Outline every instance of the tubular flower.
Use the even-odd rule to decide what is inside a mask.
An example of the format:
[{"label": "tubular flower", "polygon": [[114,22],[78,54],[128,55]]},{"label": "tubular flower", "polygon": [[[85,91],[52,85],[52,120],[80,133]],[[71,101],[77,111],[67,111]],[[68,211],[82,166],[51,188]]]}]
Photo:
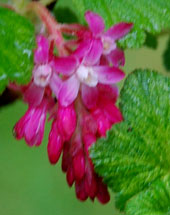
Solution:
[{"label": "tubular flower", "polygon": [[15,136],[18,140],[24,138],[27,144],[30,146],[36,145],[37,146],[41,144],[43,138],[44,132],[45,123],[48,105],[47,101],[45,100],[43,100],[38,106],[34,107],[29,107],[27,111],[23,117],[17,122],[14,128],[14,132]]},{"label": "tubular flower", "polygon": [[42,35],[38,35],[36,39],[37,39],[37,48],[34,53],[34,61],[35,65],[32,74],[33,72],[32,82],[28,88],[24,93],[24,96],[25,100],[30,104],[28,105],[36,106],[40,104],[44,96],[45,91],[47,86],[49,86],[57,98],[58,96],[58,92],[60,88],[61,84],[61,80],[52,66],[52,60],[53,56],[50,52],[49,40]]},{"label": "tubular flower", "polygon": [[[15,137],[18,139],[24,138],[29,146],[40,145],[42,141],[47,111],[50,115],[49,119],[53,121],[49,135],[47,149],[49,160],[51,164],[56,164],[62,155],[62,170],[66,175],[66,179],[70,188],[74,184],[77,198],[83,201],[89,198],[93,201],[96,197],[103,204],[108,202],[110,198],[106,185],[102,182],[102,178],[95,173],[93,164],[89,155],[89,148],[95,143],[97,139],[106,135],[107,130],[111,128],[115,123],[119,123],[123,118],[120,111],[115,104],[118,97],[118,89],[115,84],[123,79],[126,74],[118,67],[124,65],[125,61],[123,51],[117,48],[116,41],[126,35],[132,27],[132,23],[120,23],[113,26],[104,33],[105,26],[103,20],[98,14],[88,11],[84,14],[89,27],[87,28],[78,24],[68,25],[59,25],[43,6],[35,2],[31,5],[47,27],[48,36],[37,35],[37,47],[34,52],[34,68],[32,74],[32,79],[28,86],[23,86],[19,88],[23,94],[24,100],[28,103],[29,107],[26,113],[16,124],[14,128]],[[62,33],[76,35],[75,39],[67,40],[63,40]],[[58,49],[57,55],[54,54],[54,48]]]}]

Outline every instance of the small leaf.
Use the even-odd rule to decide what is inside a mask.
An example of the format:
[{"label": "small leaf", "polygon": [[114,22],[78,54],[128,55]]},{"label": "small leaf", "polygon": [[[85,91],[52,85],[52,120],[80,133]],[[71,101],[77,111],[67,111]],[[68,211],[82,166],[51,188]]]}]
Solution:
[{"label": "small leaf", "polygon": [[[120,107],[123,114],[124,120],[123,122],[114,126],[108,133],[106,139],[100,139],[97,143],[91,150],[91,156],[95,166],[96,171],[104,178],[104,180],[112,190],[116,192],[116,206],[122,210],[126,209],[128,215],[165,214],[162,212],[170,210],[166,202],[154,213],[143,213],[143,211],[152,209],[153,204],[157,205],[158,197],[160,202],[165,201],[161,195],[163,195],[162,187],[168,188],[165,178],[170,178],[170,78],[162,76],[156,72],[147,70],[135,70],[126,80],[123,89],[121,90],[120,101]],[[154,191],[159,196],[153,199]],[[135,202],[138,202],[139,208],[135,207]],[[169,190],[165,189],[165,193],[169,193]],[[158,193],[159,184],[162,184]],[[166,201],[170,200],[168,194]],[[150,200],[144,200],[145,198],[149,198],[150,195]],[[150,201],[150,204],[145,204]]]},{"label": "small leaf", "polygon": [[8,81],[15,82],[19,84],[27,84],[30,79],[32,71],[33,65],[33,48],[35,48],[35,44],[34,31],[33,25],[25,18],[8,9],[0,7],[0,45],[0,57],[1,61],[0,66],[0,83],[2,83],[0,87],[1,93],[6,84],[7,85]]},{"label": "small leaf", "polygon": [[168,72],[170,72],[170,37],[169,40],[168,40],[166,49],[163,55],[163,62],[165,67]]},{"label": "small leaf", "polygon": [[134,27],[130,34],[121,40],[120,45],[125,48],[126,47],[130,48],[133,47],[137,48],[141,47],[144,43],[146,38],[146,32],[153,34],[158,34],[164,29],[170,28],[170,0],[161,0],[163,1],[157,0],[71,0],[73,1],[65,0],[60,0],[59,3],[64,1],[68,7],[72,7],[72,2],[73,2],[77,10],[74,10],[77,14],[80,20],[80,21],[84,23],[84,14],[86,10],[91,10],[101,15],[105,21],[106,27],[108,28],[114,24],[121,21],[132,22],[134,23]]}]

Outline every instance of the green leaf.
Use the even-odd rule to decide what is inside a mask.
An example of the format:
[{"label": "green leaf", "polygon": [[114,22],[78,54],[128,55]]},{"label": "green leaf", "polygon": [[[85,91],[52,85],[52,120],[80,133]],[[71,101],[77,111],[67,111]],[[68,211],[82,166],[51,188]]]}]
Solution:
[{"label": "green leaf", "polygon": [[170,72],[170,37],[167,43],[167,46],[165,52],[163,54],[163,62],[165,67],[168,72]]},{"label": "green leaf", "polygon": [[8,9],[2,8],[0,6],[0,57],[1,61],[0,66],[0,91],[2,92],[3,88],[7,85],[8,81],[15,82],[19,84],[27,84],[30,79],[32,71],[33,65],[33,50],[35,47],[34,26],[25,18]]},{"label": "green leaf", "polygon": [[[123,122],[114,126],[107,134],[106,139],[100,139],[97,143],[91,150],[91,156],[95,166],[96,171],[103,177],[105,182],[112,190],[116,192],[116,206],[122,210],[126,209],[128,215],[142,215],[146,214],[150,215],[163,214],[164,210],[168,211],[170,209],[166,202],[160,208],[161,212],[157,211],[156,213],[143,213],[143,210],[152,211],[160,197],[160,202],[164,202],[162,189],[168,187],[166,178],[170,178],[170,78],[166,77],[153,71],[139,69],[130,74],[126,80],[120,96],[120,107],[123,114],[124,120]],[[166,197],[170,204],[169,190],[165,189]],[[135,202],[138,202],[140,210],[135,207]],[[158,197],[152,198],[155,192]],[[158,193],[159,184],[162,184],[160,188]]]},{"label": "green leaf", "polygon": [[123,21],[130,22],[134,22],[134,27],[130,34],[128,34],[125,38],[121,40],[120,45],[125,48],[126,47],[130,48],[132,47],[139,48],[144,44],[146,36],[146,32],[153,34],[158,34],[164,29],[170,28],[170,0],[161,0],[163,1],[157,0],[71,0],[73,1],[67,0],[59,0],[59,4],[64,1],[64,4],[69,7],[73,7],[72,2],[75,6],[77,8],[73,10],[77,13],[77,16],[82,23],[84,23],[84,14],[86,10],[91,10],[95,12],[100,14],[105,20],[106,28],[108,28],[114,24]]}]

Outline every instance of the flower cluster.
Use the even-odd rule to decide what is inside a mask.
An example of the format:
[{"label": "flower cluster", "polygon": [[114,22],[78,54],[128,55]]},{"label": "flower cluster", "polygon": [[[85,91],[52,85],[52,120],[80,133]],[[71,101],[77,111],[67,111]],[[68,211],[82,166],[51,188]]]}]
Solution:
[{"label": "flower cluster", "polygon": [[[96,139],[106,135],[106,131],[114,124],[122,121],[122,116],[115,104],[118,96],[118,90],[115,84],[124,78],[124,73],[119,67],[124,65],[125,61],[123,51],[117,47],[116,41],[126,35],[132,27],[132,23],[119,23],[104,31],[105,26],[103,20],[98,14],[88,11],[85,14],[85,18],[88,24],[88,28],[77,24],[65,25],[56,23],[49,13],[42,6],[37,3],[33,3],[33,7],[47,27],[48,35],[47,32],[37,35],[37,47],[34,53],[34,61],[35,65],[32,74],[32,79],[29,85],[22,87],[24,101],[28,103],[29,107],[26,113],[16,124],[14,128],[15,135],[17,139],[25,138],[26,143],[30,146],[37,146],[41,144],[43,137],[46,118],[47,113],[49,113],[49,119],[52,120],[52,125],[47,148],[49,160],[52,164],[56,164],[62,153],[62,169],[66,174],[67,181],[69,186],[75,185],[77,198],[83,201],[89,197],[92,201],[96,197],[102,203],[107,203],[110,198],[106,187],[99,176],[95,173],[93,165],[89,155],[89,147],[96,142]],[[72,39],[63,40],[63,34],[71,35]]]}]

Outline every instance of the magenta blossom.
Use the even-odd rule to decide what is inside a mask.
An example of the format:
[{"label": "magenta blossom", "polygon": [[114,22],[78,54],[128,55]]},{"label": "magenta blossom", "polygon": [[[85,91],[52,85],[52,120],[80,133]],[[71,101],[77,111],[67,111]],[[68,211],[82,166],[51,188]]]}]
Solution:
[{"label": "magenta blossom", "polygon": [[106,84],[110,85],[116,83],[120,81],[125,77],[123,71],[116,67],[111,67],[108,65],[99,65],[99,61],[102,53],[102,44],[95,39],[87,42],[82,42],[73,55],[76,60],[77,60],[77,64],[75,64],[75,68],[70,70],[66,70],[66,64],[69,69],[69,62],[67,62],[67,57],[63,58],[56,58],[54,61],[54,66],[57,71],[62,74],[66,76],[71,76],[67,80],[63,82],[58,94],[58,100],[62,106],[67,106],[73,102],[76,98],[78,94],[80,86],[81,86],[82,99],[86,105],[88,102],[88,107],[93,106],[95,101],[90,98],[92,97],[96,97],[97,93],[97,89],[96,87],[98,83]]},{"label": "magenta blossom", "polygon": [[45,100],[43,100],[38,106],[34,107],[29,107],[27,111],[23,117],[17,122],[14,128],[14,132],[16,139],[21,140],[19,139],[25,138],[26,143],[30,146],[37,145],[35,146],[39,146],[41,143],[43,138],[44,132],[45,123],[48,106],[48,102]]},{"label": "magenta blossom", "polygon": [[[93,107],[98,93],[96,86],[100,83],[110,85],[116,83],[120,81],[124,78],[124,73],[118,68],[119,64],[123,66],[125,62],[123,50],[116,48],[116,41],[124,36],[129,32],[133,25],[130,23],[120,23],[112,27],[105,32],[104,31],[105,26],[103,20],[99,15],[89,11],[85,14],[86,21],[88,22],[90,30],[90,34],[87,34],[87,30],[84,30],[84,34],[81,32],[81,36],[86,34],[86,38],[83,38],[77,49],[73,52],[71,56],[76,59],[76,64],[72,67],[70,67],[70,63],[69,61],[71,57],[57,58],[53,61],[55,70],[68,78],[64,81],[58,93],[58,100],[62,106],[67,106],[73,102],[76,98],[78,94],[80,88],[84,104],[86,104],[88,108]],[[113,65],[111,67],[109,62]]]},{"label": "magenta blossom", "polygon": [[103,55],[105,55],[109,61],[110,62],[115,66],[124,65],[125,61],[124,56],[124,52],[121,50],[117,48],[116,41],[122,38],[127,34],[128,34],[131,29],[132,29],[133,25],[132,23],[128,23],[122,22],[115,25],[110,28],[105,32],[104,31],[105,28],[104,21],[98,14],[94,13],[91,11],[87,11],[85,14],[85,18],[88,24],[93,37],[96,38],[96,42],[99,38],[102,43],[103,51]]},{"label": "magenta blossom", "polygon": [[40,104],[44,96],[45,90],[48,85],[57,98],[58,96],[58,92],[60,88],[61,84],[61,80],[52,66],[52,59],[53,57],[50,52],[49,41],[43,36],[38,34],[37,39],[37,48],[34,53],[34,61],[35,65],[33,71],[33,81],[25,92],[24,94],[24,98],[29,104],[30,105],[35,106]]},{"label": "magenta blossom", "polygon": [[[87,28],[78,24],[68,25],[61,25],[55,22],[54,18],[50,14],[41,4],[34,2],[32,6],[46,25],[47,29],[48,39],[42,35],[37,35],[37,47],[34,53],[34,68],[32,74],[32,79],[28,86],[18,87],[24,96],[25,101],[28,103],[29,107],[26,113],[16,124],[14,128],[14,132],[17,139],[24,138],[29,146],[38,145],[42,143],[47,112],[50,114],[49,120],[53,120],[49,136],[47,149],[49,160],[52,164],[56,164],[62,154],[62,169],[66,174],[66,178],[69,186],[75,186],[77,198],[83,201],[89,198],[93,201],[96,197],[103,204],[108,202],[110,198],[107,188],[100,177],[95,172],[93,164],[89,155],[89,148],[101,137],[106,136],[106,132],[116,123],[120,122],[123,118],[120,111],[115,105],[118,97],[118,89],[115,84],[123,79],[125,74],[119,67],[124,65],[125,61],[123,51],[117,48],[116,44],[117,40],[125,36],[132,28],[132,24],[124,23],[120,23],[115,25],[105,32],[103,19],[98,15],[90,11],[86,12],[85,17],[90,28]],[[70,40],[64,40],[62,33],[78,36]],[[58,52],[55,56],[54,52],[54,45]]]}]

